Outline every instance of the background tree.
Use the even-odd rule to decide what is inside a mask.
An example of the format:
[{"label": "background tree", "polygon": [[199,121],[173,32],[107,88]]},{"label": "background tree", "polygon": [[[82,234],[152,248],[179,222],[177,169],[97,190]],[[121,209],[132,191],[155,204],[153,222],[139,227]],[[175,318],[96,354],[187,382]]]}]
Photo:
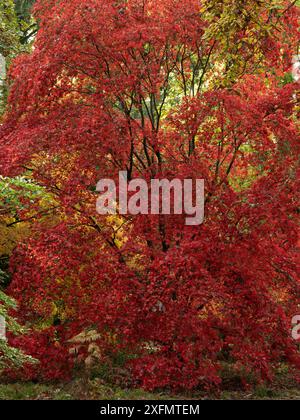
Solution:
[{"label": "background tree", "polygon": [[13,58],[14,58],[19,54],[30,50],[30,46],[37,31],[37,23],[32,17],[31,12],[34,1],[30,0],[15,1],[11,0],[2,0],[0,7],[0,64],[1,68],[0,79],[0,84],[1,88],[0,93],[0,114],[3,114],[6,106],[7,94],[6,73]]},{"label": "background tree", "polygon": [[[26,209],[29,201],[32,205],[37,198],[40,199],[42,195],[42,191],[24,179],[6,179],[0,177],[0,311],[1,321],[5,323],[7,334],[20,335],[26,332],[10,314],[11,310],[16,310],[17,306],[16,302],[4,293],[5,289],[10,282],[10,278],[8,270],[9,258],[16,246],[26,239],[29,235],[29,218],[27,223],[21,220],[21,215]],[[11,367],[20,367],[24,363],[33,363],[34,360],[17,349],[9,346],[6,340],[0,337],[0,376],[4,368]]]},{"label": "background tree", "polygon": [[[25,238],[29,231],[28,224],[24,223],[20,220],[19,216],[25,209],[25,204],[26,200],[32,201],[34,197],[40,190],[24,179],[12,179],[0,177],[0,314],[2,322],[5,322],[6,328],[8,334],[23,334],[25,331],[10,314],[11,309],[16,309],[16,302],[4,294],[5,287],[9,284],[10,279],[8,271],[9,262],[9,258],[14,249],[21,240]],[[29,24],[33,22],[30,16],[30,4],[34,2],[19,2],[16,6],[12,0],[3,0],[0,5],[0,40],[1,70],[0,115],[5,111],[7,96],[7,87],[5,79],[6,73],[12,59],[25,50],[21,45]],[[0,374],[4,368],[15,366],[19,367],[26,362],[33,362],[33,359],[25,355],[20,351],[9,346],[5,340],[0,339]],[[23,11],[21,16],[21,6]],[[15,10],[17,5],[18,11]]]},{"label": "background tree", "polygon": [[27,44],[32,41],[37,32],[38,28],[37,22],[33,19],[32,15],[32,11],[35,1],[36,0],[15,0],[15,10],[18,21],[20,32],[21,32],[20,41],[23,44]]}]

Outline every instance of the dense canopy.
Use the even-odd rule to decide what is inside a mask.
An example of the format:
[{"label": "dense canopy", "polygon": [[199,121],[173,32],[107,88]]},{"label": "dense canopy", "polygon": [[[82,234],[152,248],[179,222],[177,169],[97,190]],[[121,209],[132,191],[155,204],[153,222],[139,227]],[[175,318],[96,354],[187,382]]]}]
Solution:
[{"label": "dense canopy", "polygon": [[[35,201],[20,215],[26,219],[37,213],[28,240],[19,242],[10,262],[11,282],[6,292],[19,303],[18,320],[32,328],[32,333],[21,337],[10,337],[11,343],[40,360],[40,365],[26,365],[18,374],[33,379],[65,378],[72,375],[74,363],[84,359],[89,364],[112,365],[121,353],[131,382],[151,389],[168,387],[176,389],[221,386],[224,371],[229,368],[247,382],[254,380],[270,380],[283,360],[292,370],[300,367],[299,349],[291,336],[291,319],[299,310],[299,84],[291,79],[292,60],[299,48],[299,7],[289,1],[191,0],[38,0],[34,9],[39,28],[32,52],[18,55],[10,70],[10,92],[6,115],[0,130],[0,172],[6,176],[23,175],[45,190],[44,203]],[[127,171],[129,178],[205,179],[205,222],[200,226],[184,226],[184,215],[99,216],[96,212],[96,184],[100,179],[109,178],[118,182],[118,171]],[[74,338],[80,334],[78,355],[74,359]],[[92,330],[92,346],[85,337]]]}]

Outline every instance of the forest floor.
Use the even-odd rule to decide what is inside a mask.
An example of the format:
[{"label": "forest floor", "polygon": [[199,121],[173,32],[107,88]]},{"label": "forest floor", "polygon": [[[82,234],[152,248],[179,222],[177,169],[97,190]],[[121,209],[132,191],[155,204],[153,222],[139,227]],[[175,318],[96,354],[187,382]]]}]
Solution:
[{"label": "forest floor", "polygon": [[284,384],[278,383],[271,387],[267,386],[261,386],[252,391],[230,390],[224,391],[219,394],[198,393],[186,395],[172,395],[168,393],[151,393],[138,389],[122,389],[108,385],[99,380],[95,380],[86,382],[81,380],[75,380],[69,383],[44,384],[24,383],[19,382],[15,383],[0,383],[0,400],[183,400],[187,399],[202,400],[212,399],[217,400],[300,400],[300,386],[294,383],[290,382]]}]

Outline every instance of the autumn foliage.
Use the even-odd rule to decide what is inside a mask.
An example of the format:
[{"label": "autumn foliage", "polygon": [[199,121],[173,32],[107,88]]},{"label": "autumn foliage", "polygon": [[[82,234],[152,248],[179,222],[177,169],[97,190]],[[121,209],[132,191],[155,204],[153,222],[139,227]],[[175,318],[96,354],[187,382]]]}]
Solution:
[{"label": "autumn foliage", "polygon": [[[33,51],[16,59],[10,75],[11,85],[9,103],[5,121],[0,130],[1,174],[11,176],[26,173],[52,197],[51,215],[35,222],[29,240],[19,244],[11,260],[12,281],[7,292],[18,300],[20,321],[32,328],[32,335],[10,339],[12,343],[40,360],[40,365],[25,366],[21,373],[28,378],[59,378],[71,375],[79,360],[86,360],[91,349],[81,346],[77,360],[70,351],[72,337],[90,329],[97,330],[97,363],[112,366],[116,354],[126,354],[125,366],[133,383],[152,389],[165,387],[190,389],[222,385],[222,371],[228,367],[245,380],[271,380],[279,364],[284,362],[294,369],[300,368],[299,350],[291,337],[291,319],[299,310],[299,129],[298,112],[299,84],[286,79],[299,41],[299,9],[287,1],[268,1],[126,0],[40,0],[34,10],[40,26]],[[184,224],[184,215],[109,217],[97,215],[95,185],[102,178],[118,179],[119,170],[127,170],[129,178],[204,178],[206,187],[205,224],[188,228]]]}]

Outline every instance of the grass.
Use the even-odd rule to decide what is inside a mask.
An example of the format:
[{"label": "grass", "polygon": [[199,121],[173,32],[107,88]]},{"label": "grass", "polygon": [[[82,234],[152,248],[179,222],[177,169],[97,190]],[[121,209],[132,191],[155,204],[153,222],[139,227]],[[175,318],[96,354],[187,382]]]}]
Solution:
[{"label": "grass", "polygon": [[282,385],[280,389],[278,384],[272,388],[265,386],[259,386],[253,391],[244,392],[242,391],[225,391],[218,395],[208,395],[204,393],[189,395],[173,395],[165,393],[150,393],[140,389],[125,389],[114,387],[104,383],[100,380],[95,380],[87,382],[80,380],[76,380],[65,384],[50,384],[18,383],[0,384],[0,400],[156,400],[189,399],[202,400],[206,399],[223,400],[300,400],[300,389],[293,383]]},{"label": "grass", "polygon": [[154,394],[138,389],[130,389],[112,388],[109,386],[97,381],[91,381],[87,384],[79,380],[78,380],[65,384],[35,384],[30,382],[24,383],[0,384],[0,400],[142,400],[173,399],[170,396],[158,393]]}]

